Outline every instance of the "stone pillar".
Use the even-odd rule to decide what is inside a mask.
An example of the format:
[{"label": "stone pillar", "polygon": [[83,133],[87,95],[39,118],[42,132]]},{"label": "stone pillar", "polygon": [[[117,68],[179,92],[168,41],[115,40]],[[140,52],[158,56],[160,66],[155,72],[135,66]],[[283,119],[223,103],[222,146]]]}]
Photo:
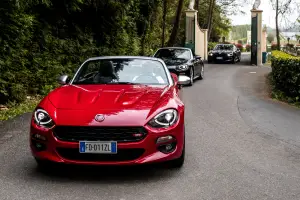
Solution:
[{"label": "stone pillar", "polygon": [[208,29],[202,29],[204,33],[204,58],[202,59],[207,60],[208,60]]},{"label": "stone pillar", "polygon": [[267,52],[267,33],[265,29],[262,31],[262,52]]},{"label": "stone pillar", "polygon": [[[252,24],[254,30],[256,29],[255,33],[256,32],[258,34],[254,35],[253,35],[254,33],[252,31],[251,36],[252,38],[256,38],[256,43],[255,45],[257,46],[256,51],[256,61],[257,66],[262,66],[262,12],[264,11],[260,10],[251,10],[251,17],[254,18],[255,18],[256,16],[257,20],[255,24]],[[255,58],[251,58],[251,59],[255,59]],[[253,20],[252,21],[253,23]],[[252,49],[253,51],[253,48]]]},{"label": "stone pillar", "polygon": [[188,10],[186,11],[185,28],[185,47],[190,48],[194,51],[195,49],[195,20],[197,16],[197,11],[195,10]]}]

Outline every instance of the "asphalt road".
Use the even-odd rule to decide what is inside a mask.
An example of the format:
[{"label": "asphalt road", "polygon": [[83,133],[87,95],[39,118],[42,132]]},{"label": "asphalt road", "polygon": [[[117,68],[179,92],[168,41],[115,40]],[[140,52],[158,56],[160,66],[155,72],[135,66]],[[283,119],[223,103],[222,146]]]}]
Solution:
[{"label": "asphalt road", "polygon": [[253,67],[241,63],[236,65],[224,64],[216,64],[206,65],[205,80],[196,81],[193,87],[184,88],[184,99],[186,106],[187,135],[186,140],[186,162],[183,168],[179,170],[172,170],[157,166],[126,168],[78,167],[54,168],[52,172],[47,173],[38,171],[35,162],[31,156],[28,145],[28,135],[30,114],[26,114],[4,123],[0,124],[0,200],[17,200],[29,199],[52,200],[74,200],[78,199],[117,200],[189,200],[212,199],[221,200],[274,199],[300,199],[300,110],[266,99],[263,77],[270,69]]}]

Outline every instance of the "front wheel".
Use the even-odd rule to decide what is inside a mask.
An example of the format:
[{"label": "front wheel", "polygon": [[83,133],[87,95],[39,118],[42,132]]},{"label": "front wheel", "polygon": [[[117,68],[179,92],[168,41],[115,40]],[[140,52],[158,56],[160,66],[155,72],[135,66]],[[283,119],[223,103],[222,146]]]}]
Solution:
[{"label": "front wheel", "polygon": [[199,80],[202,80],[204,77],[204,65],[202,65],[201,68],[201,72],[199,76]]},{"label": "front wheel", "polygon": [[234,64],[236,63],[236,57],[233,57],[231,63]]},{"label": "front wheel", "polygon": [[189,86],[192,86],[194,81],[194,71],[192,67],[190,67],[189,73],[189,77],[191,81],[190,80]]}]

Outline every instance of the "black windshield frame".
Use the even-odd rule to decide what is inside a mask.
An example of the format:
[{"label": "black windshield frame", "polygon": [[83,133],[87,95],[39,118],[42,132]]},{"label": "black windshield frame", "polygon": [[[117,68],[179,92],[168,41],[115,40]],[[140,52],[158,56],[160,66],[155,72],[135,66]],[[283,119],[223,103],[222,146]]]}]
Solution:
[{"label": "black windshield frame", "polygon": [[[88,85],[109,84],[113,85],[111,84],[117,85],[115,84],[129,85],[127,84],[136,85],[168,85],[172,84],[172,81],[170,81],[170,74],[168,74],[167,68],[163,65],[162,61],[161,61],[154,59],[133,58],[126,58],[122,57],[124,58],[108,58],[90,59],[84,62],[81,66],[77,71],[70,84],[77,85]],[[163,83],[143,83],[135,82],[123,81],[119,81],[118,78],[115,78],[114,81],[109,82],[105,83],[85,82],[79,81],[80,78],[82,78],[83,72],[88,69],[87,68],[90,63],[95,62],[104,62],[107,61],[111,61],[116,69],[117,68],[116,63],[118,64],[120,63],[125,64],[131,62],[154,62],[160,65],[161,65],[160,73],[157,75],[163,79]]]}]

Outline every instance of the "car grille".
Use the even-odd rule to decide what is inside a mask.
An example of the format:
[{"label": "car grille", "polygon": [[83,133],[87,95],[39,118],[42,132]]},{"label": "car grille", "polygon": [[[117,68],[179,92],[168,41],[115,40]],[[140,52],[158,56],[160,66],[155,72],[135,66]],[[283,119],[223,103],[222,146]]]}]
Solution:
[{"label": "car grille", "polygon": [[131,161],[137,159],[142,156],[142,154],[146,151],[143,149],[138,148],[132,149],[118,149],[118,150],[117,154],[105,154],[85,153],[79,153],[79,149],[75,148],[58,148],[56,149],[58,153],[62,158],[75,161],[93,161],[97,162],[97,161],[101,162],[118,161]]},{"label": "car grille", "polygon": [[59,140],[64,141],[78,142],[79,141],[106,141],[129,142],[135,142],[143,140],[147,134],[147,130],[143,127],[106,127],[90,126],[86,127],[80,126],[56,126],[53,131],[54,136]]}]

